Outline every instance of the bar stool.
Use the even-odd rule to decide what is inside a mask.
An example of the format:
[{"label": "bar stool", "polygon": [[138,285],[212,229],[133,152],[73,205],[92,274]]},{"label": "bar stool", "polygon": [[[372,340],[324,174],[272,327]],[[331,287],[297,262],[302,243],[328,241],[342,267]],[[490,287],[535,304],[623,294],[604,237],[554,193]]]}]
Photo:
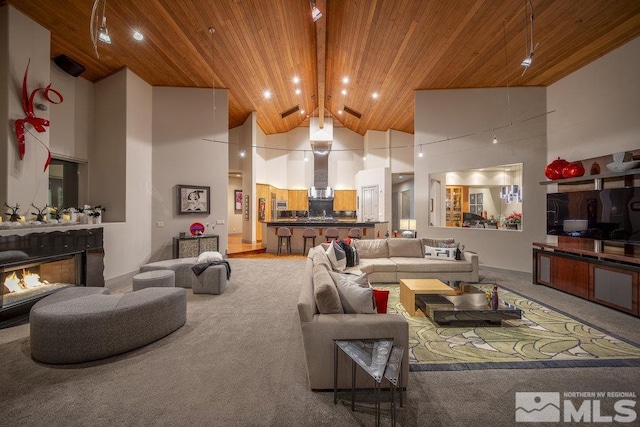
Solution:
[{"label": "bar stool", "polygon": [[362,229],[360,228],[351,228],[348,233],[347,236],[351,238],[361,239],[362,235]]},{"label": "bar stool", "polygon": [[331,240],[338,239],[339,237],[339,232],[337,228],[327,228],[325,231],[325,237],[327,242],[329,242]]},{"label": "bar stool", "polygon": [[315,245],[316,238],[317,234],[317,230],[313,228],[308,227],[304,229],[302,234],[303,238],[303,254],[306,254],[306,249],[307,239],[312,239],[312,247],[316,246]]},{"label": "bar stool", "polygon": [[278,256],[280,254],[283,242],[286,244],[288,254],[291,254],[291,238],[292,234],[290,229],[286,227],[279,227],[277,230],[278,241],[278,245],[277,254]]}]

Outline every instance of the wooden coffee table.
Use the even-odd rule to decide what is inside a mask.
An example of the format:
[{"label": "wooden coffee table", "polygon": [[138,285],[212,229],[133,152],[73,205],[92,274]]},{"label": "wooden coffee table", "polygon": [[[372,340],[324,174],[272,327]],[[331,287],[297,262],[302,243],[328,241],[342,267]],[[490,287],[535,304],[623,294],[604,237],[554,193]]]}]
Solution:
[{"label": "wooden coffee table", "polygon": [[416,309],[415,298],[416,295],[424,294],[443,295],[456,295],[458,292],[441,281],[437,279],[402,279],[400,282],[400,301],[410,316],[415,316]]}]

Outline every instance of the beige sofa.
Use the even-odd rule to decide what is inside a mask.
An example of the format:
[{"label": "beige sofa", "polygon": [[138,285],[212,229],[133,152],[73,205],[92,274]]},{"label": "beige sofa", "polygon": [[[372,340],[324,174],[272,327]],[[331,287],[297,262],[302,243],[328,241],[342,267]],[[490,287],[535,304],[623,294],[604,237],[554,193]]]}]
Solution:
[{"label": "beige sofa", "polygon": [[[320,314],[314,296],[314,255],[318,252],[324,252],[322,245],[309,249],[298,306],[309,384],[310,388],[316,390],[333,390],[335,339],[359,339],[392,338],[395,345],[403,345],[404,349],[402,372],[404,385],[408,385],[408,322],[403,316],[392,314]],[[351,389],[351,364],[345,354],[339,354],[338,363],[338,387],[342,389]],[[374,388],[374,381],[359,368],[357,368],[356,388]],[[389,387],[385,379],[382,387]],[[330,277],[328,273],[323,277]]]},{"label": "beige sofa", "polygon": [[478,255],[467,251],[461,251],[461,260],[445,260],[429,258],[425,258],[425,247],[438,242],[450,242],[452,239],[438,239],[392,238],[390,239],[369,239],[357,240],[354,244],[359,256],[359,265],[351,268],[367,273],[370,283],[398,283],[403,279],[434,278],[446,281],[463,281],[473,283],[478,282],[479,278]]}]

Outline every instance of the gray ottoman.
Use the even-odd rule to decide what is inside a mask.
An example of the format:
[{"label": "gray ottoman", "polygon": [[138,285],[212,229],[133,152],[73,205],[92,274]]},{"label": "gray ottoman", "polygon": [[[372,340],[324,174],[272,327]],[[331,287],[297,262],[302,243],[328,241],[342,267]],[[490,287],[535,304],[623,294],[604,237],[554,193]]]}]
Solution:
[{"label": "gray ottoman", "polygon": [[32,307],[30,314],[30,345],[32,358],[41,362],[53,364],[78,363],[101,359],[123,353],[143,346],[160,339],[184,325],[186,321],[186,291],[181,288],[150,288],[124,294],[102,294],[95,288],[78,288],[65,289],[42,299]]},{"label": "gray ottoman", "polygon": [[135,291],[150,287],[175,287],[175,272],[171,270],[155,270],[141,273],[138,274],[133,277],[133,291]]},{"label": "gray ottoman", "polygon": [[200,275],[196,276],[197,280],[192,283],[192,290],[194,294],[221,294],[225,291],[227,284],[227,268],[223,265],[211,265]]}]

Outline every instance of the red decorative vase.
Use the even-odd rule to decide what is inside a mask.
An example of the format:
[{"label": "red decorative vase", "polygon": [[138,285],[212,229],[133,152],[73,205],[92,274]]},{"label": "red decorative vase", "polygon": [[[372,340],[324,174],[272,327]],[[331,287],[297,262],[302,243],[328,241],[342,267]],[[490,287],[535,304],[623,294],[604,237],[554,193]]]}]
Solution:
[{"label": "red decorative vase", "polygon": [[585,171],[583,164],[579,161],[573,162],[568,164],[562,171],[562,177],[567,178],[579,177],[584,175]]},{"label": "red decorative vase", "polygon": [[563,178],[563,169],[570,164],[565,160],[558,157],[558,158],[545,167],[545,176],[549,179],[554,180]]}]

